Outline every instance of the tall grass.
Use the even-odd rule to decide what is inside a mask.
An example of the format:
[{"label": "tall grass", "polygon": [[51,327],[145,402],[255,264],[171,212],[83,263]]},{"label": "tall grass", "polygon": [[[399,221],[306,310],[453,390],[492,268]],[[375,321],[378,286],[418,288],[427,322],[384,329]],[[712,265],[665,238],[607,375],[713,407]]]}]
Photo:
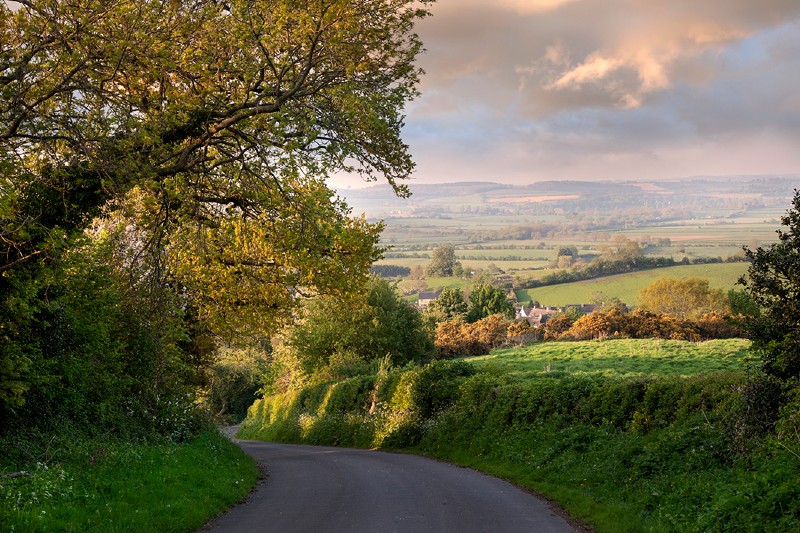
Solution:
[{"label": "tall grass", "polygon": [[[5,460],[1,464],[4,475],[0,476],[0,522],[2,531],[125,532],[182,532],[195,530],[221,511],[243,498],[255,483],[258,473],[253,461],[236,446],[212,429],[184,444],[162,443],[130,443],[118,441],[84,440],[51,441],[43,454],[27,464]],[[27,472],[17,477],[6,477],[10,472]]]}]

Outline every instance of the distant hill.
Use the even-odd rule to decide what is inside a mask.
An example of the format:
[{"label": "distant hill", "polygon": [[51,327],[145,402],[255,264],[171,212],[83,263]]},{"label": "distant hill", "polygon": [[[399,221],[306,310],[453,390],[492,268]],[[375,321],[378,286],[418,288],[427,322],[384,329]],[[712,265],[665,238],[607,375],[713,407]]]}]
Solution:
[{"label": "distant hill", "polygon": [[794,187],[800,186],[800,175],[788,176],[769,176],[691,177],[677,180],[600,182],[574,181],[549,181],[520,185],[512,185],[489,182],[458,182],[438,184],[409,183],[413,195],[408,199],[397,198],[389,184],[380,184],[360,189],[337,190],[357,214],[364,213],[369,217],[385,218],[399,216],[429,215],[433,212],[464,212],[471,209],[495,211],[501,209],[523,214],[527,211],[540,215],[544,208],[571,211],[606,211],[630,208],[659,209],[668,206],[672,209],[752,208],[789,205]]}]

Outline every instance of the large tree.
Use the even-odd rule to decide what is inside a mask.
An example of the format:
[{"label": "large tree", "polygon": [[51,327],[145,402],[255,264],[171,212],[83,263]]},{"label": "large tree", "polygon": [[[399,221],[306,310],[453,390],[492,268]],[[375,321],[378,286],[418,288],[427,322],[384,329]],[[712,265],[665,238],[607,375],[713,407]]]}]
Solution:
[{"label": "large tree", "polygon": [[379,278],[372,278],[365,294],[346,300],[321,298],[309,301],[303,312],[303,319],[288,330],[286,343],[294,349],[307,374],[313,374],[335,363],[370,363],[389,357],[393,365],[430,359],[434,346],[424,329],[420,313],[399,295],[393,286]]},{"label": "large tree", "polygon": [[[328,174],[354,171],[368,180],[386,179],[401,196],[408,192],[402,182],[414,169],[407,147],[400,137],[403,105],[415,95],[419,72],[413,61],[422,48],[412,26],[425,13],[426,0],[228,0],[111,0],[24,0],[13,5],[0,2],[0,307],[3,311],[2,335],[14,341],[27,330],[44,287],[44,266],[58,261],[80,233],[92,224],[92,235],[113,251],[120,274],[154,311],[144,313],[151,329],[184,313],[217,332],[249,334],[269,331],[290,319],[302,296],[348,293],[367,281],[369,264],[380,254],[376,246],[381,226],[350,217],[350,210],[324,183]],[[16,352],[3,359],[0,378],[16,403],[25,388],[25,372],[33,367],[30,356]]]},{"label": "large tree", "polygon": [[720,290],[710,288],[708,280],[700,278],[684,278],[680,279],[660,278],[640,290],[637,299],[639,307],[649,311],[684,318],[695,319],[709,313],[724,314],[730,312],[727,296]]},{"label": "large tree", "polygon": [[437,323],[445,321],[463,321],[466,317],[468,310],[468,306],[461,288],[447,288],[443,289],[438,297],[429,304],[425,313]]},{"label": "large tree", "polygon": [[481,282],[474,288],[469,297],[469,308],[467,314],[467,321],[471,323],[495,314],[500,314],[513,319],[514,313],[513,305],[507,299],[504,291],[485,282]]},{"label": "large tree", "polygon": [[443,244],[436,247],[433,251],[431,261],[426,268],[425,273],[429,276],[439,276],[448,277],[453,275],[456,268],[459,264],[456,257],[455,248],[452,244]]},{"label": "large tree", "polygon": [[795,190],[792,206],[780,220],[786,230],[778,230],[778,242],[767,246],[753,249],[745,247],[745,254],[751,262],[747,275],[738,280],[755,302],[761,306],[762,313],[760,317],[753,317],[749,322],[749,334],[753,342],[753,350],[760,355],[766,372],[781,378],[800,378],[800,190]]},{"label": "large tree", "polygon": [[634,264],[645,255],[644,254],[638,242],[629,239],[623,235],[615,235],[609,243],[598,246],[601,255],[600,259],[607,261],[622,261]]},{"label": "large tree", "polygon": [[[0,60],[0,153],[11,195],[24,195],[37,186],[62,195],[67,205],[78,205],[76,195],[85,200],[76,216],[87,218],[96,208],[128,202],[145,232],[145,244],[158,245],[170,253],[168,266],[191,287],[210,287],[199,303],[235,316],[243,304],[263,303],[263,309],[286,309],[300,290],[344,288],[351,276],[362,277],[373,258],[378,227],[350,218],[348,209],[321,181],[333,172],[354,171],[369,179],[386,178],[401,195],[407,192],[401,182],[414,167],[400,135],[403,104],[415,95],[418,71],[412,63],[421,46],[413,31],[413,21],[426,13],[409,0],[318,0],[300,3],[283,0],[217,2],[211,0],[141,1],[22,1],[16,12],[0,6],[0,36],[4,44]],[[19,237],[5,241],[3,270],[46,252],[44,245]],[[20,225],[43,225],[42,216],[13,213]],[[233,287],[243,290],[242,295],[227,295]]]}]

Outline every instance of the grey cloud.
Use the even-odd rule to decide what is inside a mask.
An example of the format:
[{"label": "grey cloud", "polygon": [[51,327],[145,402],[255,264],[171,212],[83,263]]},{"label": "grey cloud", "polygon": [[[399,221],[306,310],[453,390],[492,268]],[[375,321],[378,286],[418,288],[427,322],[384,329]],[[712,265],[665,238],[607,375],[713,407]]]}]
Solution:
[{"label": "grey cloud", "polygon": [[656,2],[649,0],[579,0],[557,3],[505,0],[491,3],[474,0],[439,0],[433,7],[434,15],[417,27],[428,51],[419,62],[426,72],[421,88],[423,96],[409,107],[406,135],[418,164],[420,180],[458,176],[462,179],[491,179],[504,175],[508,180],[629,177],[639,179],[697,174],[740,173],[735,170],[796,172],[800,166],[800,153],[791,147],[800,141],[800,101],[796,87],[800,86],[800,3],[796,0],[719,0]]}]

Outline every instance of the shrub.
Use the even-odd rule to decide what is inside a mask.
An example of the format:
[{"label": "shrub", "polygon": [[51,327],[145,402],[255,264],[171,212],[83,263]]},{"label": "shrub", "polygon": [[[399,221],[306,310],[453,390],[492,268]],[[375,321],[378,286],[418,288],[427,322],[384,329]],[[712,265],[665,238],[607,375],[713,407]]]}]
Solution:
[{"label": "shrub", "polygon": [[491,349],[501,346],[506,342],[507,332],[512,322],[503,315],[498,314],[489,316],[473,323],[468,323],[457,321],[442,322],[437,326],[435,342],[438,358],[445,358],[467,355],[481,355],[489,353]]},{"label": "shrub", "polygon": [[600,339],[608,337],[639,338],[661,338],[665,339],[697,341],[704,339],[715,339],[739,337],[743,335],[742,329],[736,325],[735,321],[719,315],[711,314],[704,315],[695,321],[638,309],[630,313],[625,313],[617,309],[612,309],[606,312],[597,311],[579,318],[571,323],[565,315],[556,316],[547,323],[546,339],[557,340],[583,340]]},{"label": "shrub", "polygon": [[468,363],[461,361],[436,361],[420,369],[411,389],[411,398],[413,406],[420,416],[427,417],[446,407],[457,398],[461,378],[473,375],[475,371],[474,367]]}]

